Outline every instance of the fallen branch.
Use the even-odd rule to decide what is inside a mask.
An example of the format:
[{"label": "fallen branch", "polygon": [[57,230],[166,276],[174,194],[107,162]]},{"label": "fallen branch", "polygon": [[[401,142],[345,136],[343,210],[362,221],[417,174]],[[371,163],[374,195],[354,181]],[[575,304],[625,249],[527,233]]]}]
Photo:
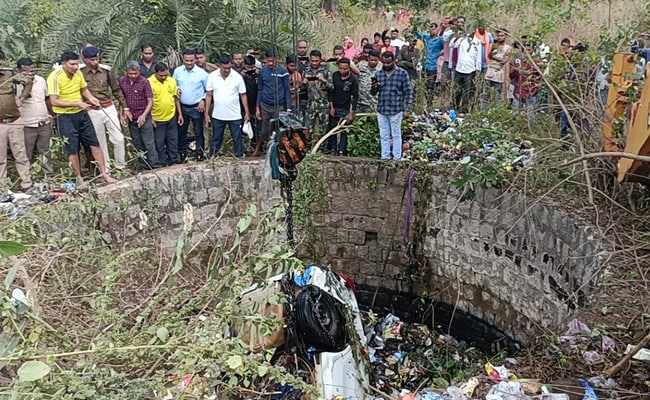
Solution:
[{"label": "fallen branch", "polygon": [[606,371],[605,372],[603,377],[608,378],[618,373],[630,360],[635,354],[643,348],[650,343],[650,333],[648,333],[642,340],[617,363]]},{"label": "fallen branch", "polygon": [[[318,141],[313,147],[311,151],[312,154],[316,154],[319,148],[325,140],[332,136],[337,135],[340,130],[346,129],[350,127],[350,125],[347,125],[347,121],[346,118],[342,118],[338,125],[321,137]],[[359,117],[372,116],[376,114],[368,113],[362,113],[360,114],[356,114],[355,117]]]},{"label": "fallen branch", "polygon": [[597,152],[595,153],[590,153],[582,155],[579,157],[561,164],[560,167],[570,165],[584,160],[597,158],[616,157],[627,158],[640,161],[646,162],[650,162],[650,156],[645,156],[624,152]]}]

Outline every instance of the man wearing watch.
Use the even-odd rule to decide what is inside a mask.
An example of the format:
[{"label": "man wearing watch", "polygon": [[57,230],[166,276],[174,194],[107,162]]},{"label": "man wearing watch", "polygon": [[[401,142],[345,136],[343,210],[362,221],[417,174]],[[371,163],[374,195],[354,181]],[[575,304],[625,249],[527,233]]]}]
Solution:
[{"label": "man wearing watch", "polygon": [[196,56],[194,50],[189,49],[184,51],[183,56],[183,65],[175,69],[173,77],[177,84],[179,92],[183,122],[179,129],[178,146],[181,164],[187,160],[188,146],[187,136],[190,122],[192,122],[196,141],[196,153],[197,161],[201,161],[205,160],[205,141],[203,127],[207,81],[208,77],[208,73],[196,65]]}]

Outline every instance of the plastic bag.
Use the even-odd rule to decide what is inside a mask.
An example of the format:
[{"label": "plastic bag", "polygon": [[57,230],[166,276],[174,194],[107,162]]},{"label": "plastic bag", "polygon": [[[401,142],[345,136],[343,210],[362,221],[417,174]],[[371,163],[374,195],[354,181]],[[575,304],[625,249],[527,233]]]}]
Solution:
[{"label": "plastic bag", "polygon": [[254,134],[253,131],[250,121],[248,121],[244,123],[242,130],[247,135],[249,139],[252,139]]}]

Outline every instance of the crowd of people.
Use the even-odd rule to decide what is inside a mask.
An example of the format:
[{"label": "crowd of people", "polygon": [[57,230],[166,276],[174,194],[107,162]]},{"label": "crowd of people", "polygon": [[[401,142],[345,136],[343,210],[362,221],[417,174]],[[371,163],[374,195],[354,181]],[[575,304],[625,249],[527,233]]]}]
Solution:
[{"label": "crowd of people", "polygon": [[[550,48],[543,43],[528,39],[509,44],[509,32],[501,27],[493,33],[480,26],[470,32],[465,29],[465,17],[448,17],[427,27],[409,27],[401,38],[399,30],[392,27],[360,40],[358,47],[349,36],[333,48],[331,56],[310,47],[306,40],[298,40],[295,52],[280,61],[275,50],[270,50],[260,56],[253,50],[222,55],[211,64],[204,49],[187,49],[182,54],[182,64],[173,70],[155,57],[154,46],[142,44],[140,61],[128,61],[123,76],[118,77],[113,68],[100,63],[100,50],[91,44],[81,47],[79,54],[65,51],[47,79],[36,74],[33,61],[27,57],[17,61],[18,75],[10,67],[0,70],[0,182],[3,186],[6,175],[7,144],[11,147],[23,188],[30,188],[29,165],[35,153],[43,156],[43,170],[46,175],[53,174],[49,141],[54,123],[64,140],[63,150],[83,186],[80,152],[95,163],[101,181],[113,183],[112,170],[128,171],[123,128],[127,128],[143,169],[153,169],[186,162],[192,149],[198,162],[222,154],[226,125],[231,135],[235,158],[247,155],[242,127],[252,131],[248,155],[255,157],[263,154],[271,133],[271,121],[282,112],[290,112],[313,133],[325,134],[341,123],[352,123],[357,113],[377,113],[382,159],[401,159],[401,120],[409,116],[414,100],[414,82],[422,79],[429,98],[436,97],[441,107],[453,108],[464,114],[476,103],[481,108],[501,105],[507,100],[514,109],[524,111],[532,118]],[[342,130],[327,141],[326,152],[337,155],[347,155],[347,133]],[[569,58],[572,51],[583,51],[567,38],[562,43],[562,55]],[[190,124],[195,140],[187,143]],[[562,136],[568,136],[563,115]],[[386,20],[392,20],[393,12],[387,9]],[[206,137],[210,126],[211,138]]]}]

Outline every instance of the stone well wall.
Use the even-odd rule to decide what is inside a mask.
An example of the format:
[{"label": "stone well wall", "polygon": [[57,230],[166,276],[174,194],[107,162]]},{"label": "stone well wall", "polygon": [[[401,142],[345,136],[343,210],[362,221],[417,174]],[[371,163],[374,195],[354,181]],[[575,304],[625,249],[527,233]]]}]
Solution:
[{"label": "stone well wall", "polygon": [[[232,237],[239,219],[245,216],[251,203],[256,204],[260,210],[267,210],[280,202],[279,187],[269,179],[264,179],[265,170],[262,161],[226,161],[213,165],[206,163],[187,166],[175,166],[138,175],[98,190],[99,200],[107,202],[107,207],[103,212],[99,222],[107,243],[120,245],[126,242],[133,244],[154,239],[161,242],[164,248],[173,250],[183,227],[183,204],[192,204],[194,219],[196,223],[192,239],[195,244],[198,240],[210,247]],[[141,211],[147,216],[147,229],[141,226]]]},{"label": "stone well wall", "polygon": [[[300,254],[306,260],[333,267],[352,276],[359,284],[403,293],[426,294],[432,303],[446,303],[459,313],[467,312],[486,321],[517,340],[525,343],[542,327],[557,328],[578,308],[583,306],[598,283],[603,254],[599,241],[590,228],[547,198],[537,202],[524,196],[493,190],[460,191],[437,169],[420,169],[413,174],[412,190],[408,189],[409,169],[403,164],[397,166],[368,160],[337,158],[324,161],[321,170],[327,189],[321,211],[312,216],[311,227],[298,232]],[[142,175],[99,189],[100,199],[109,203],[100,220],[107,242],[115,244],[132,243],[154,237],[166,248],[173,249],[183,225],[182,212],[184,202],[192,204],[197,225],[193,240],[201,239],[209,246],[228,239],[251,202],[262,210],[280,202],[278,186],[265,176],[263,160],[252,160],[175,167]],[[410,263],[403,237],[409,192],[412,201],[408,239],[414,249]],[[149,228],[141,230],[141,212],[147,215]]]},{"label": "stone well wall", "polygon": [[421,271],[414,262],[409,263],[404,237],[404,220],[409,196],[407,168],[360,160],[338,159],[323,165],[322,171],[328,186],[329,195],[324,208],[328,211],[313,218],[316,246],[311,255],[319,263],[330,263],[338,270],[348,271],[361,284],[384,287],[399,292],[410,292],[427,295],[433,303],[442,302],[487,321],[520,342],[526,343],[541,327],[555,328],[561,325],[575,309],[583,306],[598,282],[603,254],[598,240],[590,228],[578,222],[574,216],[545,199],[539,202],[516,194],[504,194],[495,189],[459,190],[437,169],[420,169],[413,174],[412,205],[408,241],[415,245],[415,259],[425,271],[424,277],[408,278]]}]

